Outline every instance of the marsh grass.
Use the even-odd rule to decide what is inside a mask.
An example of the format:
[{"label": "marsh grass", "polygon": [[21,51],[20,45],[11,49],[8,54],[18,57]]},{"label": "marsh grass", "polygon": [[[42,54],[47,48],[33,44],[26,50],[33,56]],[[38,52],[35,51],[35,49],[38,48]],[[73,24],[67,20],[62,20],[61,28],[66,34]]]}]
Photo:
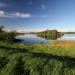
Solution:
[{"label": "marsh grass", "polygon": [[65,47],[57,46],[55,45],[50,47],[49,45],[41,45],[27,46],[23,44],[17,45],[16,44],[4,43],[0,42],[0,75],[6,75],[4,74],[9,75],[75,75],[75,47]]},{"label": "marsh grass", "polygon": [[75,47],[75,41],[71,41],[70,39],[70,41],[66,40],[54,40],[52,44],[51,45],[51,46],[62,47]]}]

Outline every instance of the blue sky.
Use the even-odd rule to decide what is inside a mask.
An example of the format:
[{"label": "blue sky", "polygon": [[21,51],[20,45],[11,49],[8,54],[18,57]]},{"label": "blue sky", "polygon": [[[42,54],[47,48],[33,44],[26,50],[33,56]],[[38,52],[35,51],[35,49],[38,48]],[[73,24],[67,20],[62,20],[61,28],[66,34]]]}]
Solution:
[{"label": "blue sky", "polygon": [[75,31],[75,0],[0,0],[0,25],[4,25],[9,31],[12,27],[13,28],[17,29],[17,31],[25,32],[26,31],[40,31],[48,29],[55,29],[59,31]]}]

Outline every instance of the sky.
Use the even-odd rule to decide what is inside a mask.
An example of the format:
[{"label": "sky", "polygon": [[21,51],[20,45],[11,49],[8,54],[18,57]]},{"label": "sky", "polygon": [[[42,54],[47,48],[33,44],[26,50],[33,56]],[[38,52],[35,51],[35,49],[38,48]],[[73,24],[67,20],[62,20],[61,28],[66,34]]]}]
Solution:
[{"label": "sky", "polygon": [[49,29],[51,30],[54,29],[52,30],[65,31],[75,31],[75,0],[0,0],[0,25],[4,25],[6,29],[6,30],[10,30],[11,28],[15,28],[17,31],[22,32],[28,32],[33,31],[31,32],[37,31],[41,31]]}]

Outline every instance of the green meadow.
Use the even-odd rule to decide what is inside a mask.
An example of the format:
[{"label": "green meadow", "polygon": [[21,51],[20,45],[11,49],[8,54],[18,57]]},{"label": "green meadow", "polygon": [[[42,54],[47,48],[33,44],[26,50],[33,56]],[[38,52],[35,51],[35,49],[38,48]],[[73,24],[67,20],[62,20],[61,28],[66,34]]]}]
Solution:
[{"label": "green meadow", "polygon": [[41,44],[30,46],[22,44],[13,44],[6,42],[0,42],[0,75],[75,75],[75,47],[58,47],[54,46],[56,47],[52,46],[52,47],[45,45],[39,45]]}]

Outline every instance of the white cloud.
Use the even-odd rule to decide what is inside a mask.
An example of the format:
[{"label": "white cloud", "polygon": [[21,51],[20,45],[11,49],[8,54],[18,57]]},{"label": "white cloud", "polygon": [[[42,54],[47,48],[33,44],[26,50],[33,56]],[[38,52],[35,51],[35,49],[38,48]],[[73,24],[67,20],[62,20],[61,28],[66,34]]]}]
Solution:
[{"label": "white cloud", "polygon": [[33,15],[30,13],[17,12],[8,12],[10,13],[0,10],[0,17],[11,18],[27,18],[36,17],[45,18],[50,16],[46,15],[42,15],[44,14],[40,15]]},{"label": "white cloud", "polygon": [[12,15],[16,17],[26,18],[30,18],[31,16],[31,14],[29,13],[21,13],[17,12],[13,14]]},{"label": "white cloud", "polygon": [[4,16],[5,12],[4,11],[0,11],[0,16]]},{"label": "white cloud", "polygon": [[30,18],[32,15],[29,13],[23,13],[17,12],[13,13],[15,12],[10,13],[0,10],[0,17],[13,18]]},{"label": "white cloud", "polygon": [[11,16],[11,14],[4,11],[0,10],[0,17],[8,17],[9,18],[14,16]]}]

